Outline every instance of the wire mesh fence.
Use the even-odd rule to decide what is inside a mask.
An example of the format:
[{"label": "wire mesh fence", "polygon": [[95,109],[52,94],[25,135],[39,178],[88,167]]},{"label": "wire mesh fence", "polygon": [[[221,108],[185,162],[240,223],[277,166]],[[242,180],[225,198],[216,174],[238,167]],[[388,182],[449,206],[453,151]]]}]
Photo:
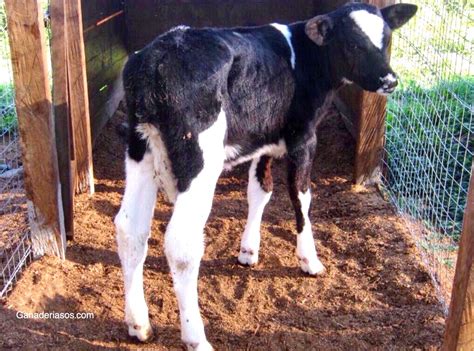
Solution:
[{"label": "wire mesh fence", "polygon": [[386,130],[386,153],[383,176],[385,186],[392,200],[407,222],[428,265],[446,312],[453,278],[458,242],[462,228],[462,221],[466,201],[474,150],[473,104],[474,100],[474,66],[472,60],[474,29],[474,5],[471,1],[459,0],[410,0],[420,7],[415,18],[399,31],[394,33],[392,59],[392,65],[401,78],[399,90],[389,99]]},{"label": "wire mesh fence", "polygon": [[27,213],[27,203],[23,183],[23,169],[22,165],[14,97],[14,89],[8,39],[5,3],[0,0],[0,298],[4,296],[18,277],[21,270],[31,258],[31,244]]}]

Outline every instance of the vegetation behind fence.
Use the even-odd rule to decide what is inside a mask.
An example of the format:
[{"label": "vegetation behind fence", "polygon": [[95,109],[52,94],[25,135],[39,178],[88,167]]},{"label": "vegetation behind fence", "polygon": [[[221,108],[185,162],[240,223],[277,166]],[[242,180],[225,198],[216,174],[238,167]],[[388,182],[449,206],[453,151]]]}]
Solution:
[{"label": "vegetation behind fence", "polygon": [[432,276],[440,289],[441,297],[448,301],[456,255],[466,201],[474,150],[473,104],[474,100],[474,66],[472,60],[474,29],[474,5],[471,1],[455,0],[410,0],[420,6],[416,18],[395,34],[393,44],[392,65],[401,78],[398,91],[389,99],[386,136],[386,155],[384,163],[384,181],[391,198],[400,212],[404,214],[431,269]]},{"label": "vegetation behind fence", "polygon": [[31,258],[31,246],[30,233],[27,216],[27,203],[23,183],[23,168],[21,158],[18,129],[14,98],[14,90],[12,74],[5,8],[4,2],[0,0],[0,215],[1,219],[0,224],[0,298],[4,296],[17,278],[20,271]]}]

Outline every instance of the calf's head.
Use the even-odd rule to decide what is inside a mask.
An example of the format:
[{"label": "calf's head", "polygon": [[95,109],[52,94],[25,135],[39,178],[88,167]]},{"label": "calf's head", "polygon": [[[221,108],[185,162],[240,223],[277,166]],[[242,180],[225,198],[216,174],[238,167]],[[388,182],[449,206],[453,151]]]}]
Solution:
[{"label": "calf's head", "polygon": [[392,93],[397,85],[397,76],[390,66],[388,51],[391,39],[392,31],[404,25],[417,12],[417,6],[409,4],[398,4],[379,9],[372,5],[357,3],[350,3],[328,14],[315,17],[308,21],[305,28],[307,36],[317,45],[327,47],[333,84],[337,85],[341,82],[353,82],[359,85],[363,89],[385,95]]}]

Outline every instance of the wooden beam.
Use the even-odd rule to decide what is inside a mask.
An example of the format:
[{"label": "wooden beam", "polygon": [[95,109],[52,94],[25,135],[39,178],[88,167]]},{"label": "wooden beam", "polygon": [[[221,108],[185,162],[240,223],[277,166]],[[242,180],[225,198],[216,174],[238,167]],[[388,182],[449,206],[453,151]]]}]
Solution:
[{"label": "wooden beam", "polygon": [[448,351],[455,350],[474,350],[474,268],[473,264],[474,254],[474,164],[471,170],[471,176],[466,207],[463,220],[463,230],[459,244],[459,248],[455,274],[453,282],[451,301],[448,318],[446,322],[446,328],[442,350]]},{"label": "wooden beam", "polygon": [[76,171],[75,184],[75,189],[78,194],[88,190],[91,195],[94,191],[93,165],[88,93],[87,86],[87,79],[84,46],[81,4],[81,0],[69,0],[65,2],[67,46],[68,75],[69,87],[69,102],[72,124],[72,141]]},{"label": "wooden beam", "polygon": [[46,54],[44,26],[42,13],[37,0],[5,0],[6,7],[13,74],[15,85],[15,96],[23,164],[25,189],[28,200],[28,213],[33,245],[34,255],[53,254],[64,258],[66,244],[62,214],[61,193],[58,174],[58,168],[48,69]]},{"label": "wooden beam", "polygon": [[358,119],[356,125],[356,140],[355,161],[354,174],[353,179],[356,184],[369,184],[374,182],[378,177],[380,170],[380,166],[383,155],[385,139],[385,128],[386,106],[387,98],[371,92],[363,91],[358,88],[354,88],[354,93],[358,98],[359,102],[357,115]]},{"label": "wooden beam", "polygon": [[71,163],[72,156],[71,131],[68,96],[67,57],[67,38],[65,30],[65,0],[50,0],[51,27],[51,51],[53,82],[53,107],[57,149],[59,170],[65,227],[66,235],[67,239],[73,239],[73,234],[74,230],[73,223],[74,189],[74,179],[75,175]]}]

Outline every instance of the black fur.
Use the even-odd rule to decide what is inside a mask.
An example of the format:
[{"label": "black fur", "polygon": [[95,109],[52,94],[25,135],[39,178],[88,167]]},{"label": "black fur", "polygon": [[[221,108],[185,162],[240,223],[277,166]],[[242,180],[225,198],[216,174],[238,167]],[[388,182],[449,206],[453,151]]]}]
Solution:
[{"label": "black fur", "polygon": [[259,182],[262,189],[266,192],[272,192],[273,188],[273,180],[271,170],[272,161],[272,157],[264,155],[259,159],[256,169],[256,177]]},{"label": "black fur", "polygon": [[[383,50],[377,49],[349,16],[353,10],[364,10],[382,17],[381,13],[375,6],[352,3],[326,15],[288,25],[297,62],[294,70],[291,65],[291,49],[282,33],[271,25],[256,27],[221,29],[206,28],[198,29],[176,28],[158,37],[140,52],[132,56],[126,66],[123,74],[130,125],[128,154],[139,162],[146,150],[146,145],[134,130],[139,123],[152,123],[160,132],[167,150],[179,191],[184,192],[203,166],[203,156],[197,140],[198,135],[214,123],[221,109],[225,111],[228,127],[225,145],[237,145],[242,149],[238,157],[250,154],[262,146],[284,140],[288,151],[290,192],[297,214],[299,231],[304,225],[297,193],[308,191],[311,166],[316,148],[316,128],[330,103],[331,94],[341,86],[344,77],[368,90],[375,91],[382,86],[381,78],[394,73],[389,66],[387,53],[391,32],[390,27],[385,24]],[[392,23],[405,23],[415,12],[389,10]],[[268,157],[261,162],[269,162]]]}]

